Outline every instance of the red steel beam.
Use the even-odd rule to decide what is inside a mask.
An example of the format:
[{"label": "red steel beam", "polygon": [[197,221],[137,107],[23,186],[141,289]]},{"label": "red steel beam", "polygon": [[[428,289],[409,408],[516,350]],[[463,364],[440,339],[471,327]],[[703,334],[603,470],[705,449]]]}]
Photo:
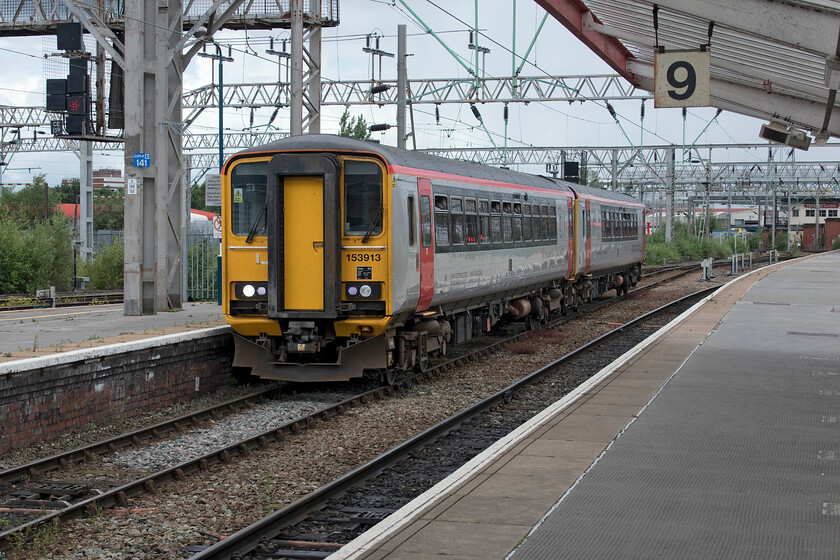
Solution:
[{"label": "red steel beam", "polygon": [[580,0],[535,0],[535,2],[561,23],[582,42],[587,46],[622,76],[635,86],[639,87],[633,74],[627,70],[627,58],[633,58],[631,53],[616,39],[595,31],[583,29],[582,15],[591,10]]}]

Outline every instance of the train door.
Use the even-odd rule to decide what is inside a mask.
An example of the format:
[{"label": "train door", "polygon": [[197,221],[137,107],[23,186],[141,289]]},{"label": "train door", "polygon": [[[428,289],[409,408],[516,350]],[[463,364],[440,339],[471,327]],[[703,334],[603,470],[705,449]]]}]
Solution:
[{"label": "train door", "polygon": [[283,248],[284,262],[282,284],[284,306],[288,309],[315,311],[323,311],[324,307],[323,295],[324,289],[324,252],[323,179],[319,177],[285,177],[281,185],[283,202],[282,219],[284,225]]},{"label": "train door", "polygon": [[269,167],[267,202],[268,214],[269,294],[268,313],[271,318],[336,318],[340,306],[338,279],[339,236],[338,231],[338,199],[339,163],[336,157],[326,154],[280,154],[272,158]]},{"label": "train door", "polygon": [[417,178],[420,213],[420,248],[419,259],[420,281],[420,297],[415,311],[420,312],[427,310],[431,303],[434,291],[434,252],[431,199],[431,179]]},{"label": "train door", "polygon": [[588,274],[591,266],[591,237],[592,233],[591,228],[591,215],[590,200],[586,199],[583,212],[582,234],[584,238],[585,256],[585,263],[583,271],[584,275]]},{"label": "train door", "polygon": [[574,275],[575,263],[574,238],[575,234],[574,227],[574,211],[573,198],[569,197],[567,200],[567,224],[568,246],[568,265],[566,277],[567,279],[571,279]]}]

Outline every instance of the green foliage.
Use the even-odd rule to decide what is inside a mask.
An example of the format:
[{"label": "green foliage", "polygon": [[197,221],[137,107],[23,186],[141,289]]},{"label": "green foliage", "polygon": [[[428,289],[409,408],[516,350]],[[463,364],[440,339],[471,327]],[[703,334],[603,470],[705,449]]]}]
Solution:
[{"label": "green foliage", "polygon": [[748,235],[746,240],[747,248],[744,250],[752,251],[756,251],[760,249],[763,238],[763,233],[755,232]]},{"label": "green foliage", "polygon": [[25,293],[32,294],[39,289],[46,289],[53,285],[59,290],[69,290],[72,285],[73,248],[72,230],[68,219],[61,214],[54,214],[47,220],[31,222],[29,216],[15,216],[6,206],[5,191],[3,205],[0,212],[0,293]]},{"label": "green foliage", "polygon": [[77,203],[77,197],[80,190],[80,179],[76,178],[62,181],[62,184],[53,188],[56,194],[58,203],[71,204]]},{"label": "green foliage", "polygon": [[652,265],[661,265],[664,261],[670,263],[701,260],[707,258],[724,258],[729,256],[734,252],[729,240],[701,239],[695,236],[689,235],[687,224],[680,222],[674,223],[673,241],[669,243],[665,241],[665,233],[662,229],[647,237],[645,263]]},{"label": "green foliage", "polygon": [[117,191],[110,189],[96,189],[94,193],[93,226],[93,230],[117,230],[122,231],[124,227],[124,198],[117,193]]},{"label": "green foliage", "polygon": [[120,239],[110,246],[99,249],[90,263],[79,263],[79,276],[90,277],[88,287],[92,289],[113,290],[123,289],[124,253],[123,241]]},{"label": "green foliage", "polygon": [[836,250],[840,249],[840,237],[836,237],[832,242],[832,244],[831,246],[832,250]]},{"label": "green foliage", "polygon": [[788,237],[786,233],[781,233],[777,232],[775,240],[775,244],[774,248],[778,251],[787,251],[787,243]]},{"label": "green foliage", "polygon": [[371,135],[365,120],[361,115],[351,118],[350,115],[349,109],[346,109],[340,119],[339,126],[339,135],[342,136],[365,140],[369,139]]},{"label": "green foliage", "polygon": [[17,219],[21,220],[29,226],[34,226],[36,222],[47,219],[58,211],[56,206],[59,202],[59,197],[55,191],[50,189],[46,183],[42,174],[33,178],[33,184],[24,187],[16,191],[8,187],[2,187],[1,208]]}]

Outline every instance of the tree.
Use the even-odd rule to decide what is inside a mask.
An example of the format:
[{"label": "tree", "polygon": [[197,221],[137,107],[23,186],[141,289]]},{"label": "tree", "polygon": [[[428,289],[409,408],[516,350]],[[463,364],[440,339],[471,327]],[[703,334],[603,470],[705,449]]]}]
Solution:
[{"label": "tree", "polygon": [[350,115],[349,109],[346,109],[340,119],[339,126],[339,135],[342,136],[365,140],[369,139],[371,134],[365,120],[361,115],[351,118]]},{"label": "tree", "polygon": [[56,193],[58,202],[64,204],[73,204],[77,203],[77,196],[80,191],[80,178],[64,179],[61,184],[53,189]]},{"label": "tree", "polygon": [[56,212],[47,220],[39,219],[33,223],[24,217],[18,216],[3,208],[0,212],[0,247],[4,247],[0,254],[0,293],[25,293],[32,294],[39,289],[45,289],[55,285],[58,290],[67,290],[72,284],[73,245],[71,236],[72,229],[66,217]]},{"label": "tree", "polygon": [[93,226],[94,230],[123,230],[124,226],[124,197],[114,189],[104,188],[94,190]]},{"label": "tree", "polygon": [[43,174],[33,177],[33,183],[15,191],[4,186],[1,200],[3,209],[13,216],[30,226],[34,226],[37,222],[45,220],[55,213],[58,202],[58,195],[48,187]]}]

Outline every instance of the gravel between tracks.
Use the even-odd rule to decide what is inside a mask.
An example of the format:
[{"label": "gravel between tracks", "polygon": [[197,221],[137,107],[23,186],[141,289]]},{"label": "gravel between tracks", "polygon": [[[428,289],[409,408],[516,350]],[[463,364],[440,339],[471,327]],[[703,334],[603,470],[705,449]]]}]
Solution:
[{"label": "gravel between tracks", "polygon": [[[554,331],[538,331],[520,341],[433,381],[399,392],[395,397],[361,406],[286,439],[283,443],[233,461],[230,466],[214,468],[200,477],[192,476],[183,484],[159,488],[156,495],[144,495],[130,501],[129,508],[138,508],[134,513],[118,514],[107,510],[90,519],[70,522],[60,529],[45,530],[36,541],[6,555],[13,559],[187,559],[186,545],[214,543],[218,537],[228,535],[304,495],[472,403],[508,385],[512,381],[630,319],[707,285],[691,277],[675,281],[646,294],[630,295],[617,304],[579,318]],[[157,458],[136,459],[152,462]]]}]

